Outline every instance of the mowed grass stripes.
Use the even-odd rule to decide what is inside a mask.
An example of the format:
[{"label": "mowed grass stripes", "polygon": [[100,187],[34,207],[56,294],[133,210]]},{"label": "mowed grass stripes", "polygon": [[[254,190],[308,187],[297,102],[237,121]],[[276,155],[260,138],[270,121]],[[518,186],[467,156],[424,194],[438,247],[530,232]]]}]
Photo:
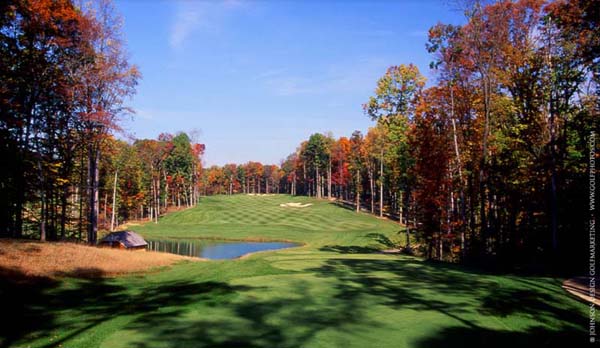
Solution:
[{"label": "mowed grass stripes", "polygon": [[[369,241],[375,249],[386,246],[376,242],[375,233],[393,240],[403,240],[399,234],[401,228],[398,224],[363,213],[357,214],[350,210],[339,207],[332,202],[304,197],[294,197],[286,195],[259,196],[245,195],[235,195],[233,196],[215,196],[201,198],[201,202],[197,207],[170,214],[160,219],[159,223],[131,227],[147,237],[201,238],[287,240],[321,246],[334,242],[338,245],[355,245],[357,242],[363,244]],[[293,202],[313,205],[304,208],[294,207],[283,207],[279,205]]]}]

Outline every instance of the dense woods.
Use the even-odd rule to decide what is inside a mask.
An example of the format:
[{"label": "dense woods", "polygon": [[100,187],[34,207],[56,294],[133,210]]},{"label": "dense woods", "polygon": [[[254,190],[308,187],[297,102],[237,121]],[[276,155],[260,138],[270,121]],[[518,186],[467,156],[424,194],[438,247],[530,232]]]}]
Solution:
[{"label": "dense woods", "polygon": [[141,76],[136,67],[128,62],[119,29],[120,23],[109,2],[102,1],[80,8],[67,0],[7,1],[0,3],[0,138],[4,169],[0,174],[0,235],[16,237],[31,236],[44,240],[73,238],[95,243],[98,226],[111,230],[127,219],[155,220],[171,207],[193,207],[201,195],[246,193],[251,194],[285,193],[335,199],[356,209],[395,219],[405,226],[406,240],[414,233],[427,257],[451,261],[482,261],[506,264],[541,263],[581,264],[585,255],[589,174],[590,138],[598,126],[600,63],[599,3],[595,0],[557,1],[528,0],[502,1],[483,6],[477,1],[465,11],[466,23],[461,26],[438,24],[430,29],[427,49],[431,54],[435,80],[427,82],[417,67],[409,63],[390,67],[374,85],[374,93],[363,105],[365,115],[375,122],[364,134],[360,131],[337,138],[330,134],[314,133],[277,166],[252,162],[202,168],[204,146],[184,133],[159,135],[158,139],[118,141],[119,119],[131,111],[125,106]]},{"label": "dense woods", "polygon": [[[599,70],[600,34],[598,25],[600,4],[596,1],[522,1],[499,1],[484,7],[478,3],[466,10],[467,23],[462,26],[439,24],[430,29],[427,49],[432,55],[435,80],[428,85],[416,66],[409,64],[393,66],[377,81],[373,96],[364,104],[364,113],[376,123],[363,135],[359,130],[346,137],[335,138],[329,134],[314,134],[285,159],[278,170],[260,173],[252,163],[239,167],[236,175],[228,176],[225,171],[233,172],[234,165],[209,169],[212,174],[207,182],[214,192],[267,192],[265,183],[281,178],[278,192],[339,199],[371,213],[394,218],[406,226],[406,234],[415,233],[424,244],[427,256],[441,260],[493,262],[499,264],[582,264],[585,258],[588,200],[588,157],[597,153],[590,146],[590,137],[598,125]],[[243,186],[248,179],[260,186]],[[224,189],[232,180],[233,191]],[[271,183],[270,190],[278,189]]]},{"label": "dense woods", "polygon": [[186,134],[163,134],[156,140],[136,140],[132,144],[116,139],[121,118],[131,112],[126,105],[127,98],[133,94],[140,75],[137,68],[128,62],[120,31],[121,21],[110,2],[102,0],[78,7],[68,0],[10,1],[0,3],[0,116],[0,155],[4,164],[0,180],[0,236],[35,237],[42,240],[76,239],[95,244],[99,227],[113,230],[122,220],[147,218],[156,220],[159,215],[171,206],[189,206],[195,204],[198,194],[198,176],[203,145],[193,144]]}]

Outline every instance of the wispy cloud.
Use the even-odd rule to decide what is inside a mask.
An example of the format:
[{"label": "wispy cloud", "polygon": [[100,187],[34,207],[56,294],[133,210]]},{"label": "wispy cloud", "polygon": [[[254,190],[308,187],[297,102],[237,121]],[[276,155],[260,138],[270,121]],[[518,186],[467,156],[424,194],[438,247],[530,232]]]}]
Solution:
[{"label": "wispy cloud", "polygon": [[201,25],[204,14],[201,7],[197,3],[187,2],[178,2],[176,5],[176,11],[174,21],[171,28],[169,40],[169,43],[172,48],[180,48],[186,39]]},{"label": "wispy cloud", "polygon": [[189,38],[195,33],[199,31],[216,30],[221,24],[223,15],[228,12],[242,8],[246,4],[239,0],[226,0],[218,2],[202,1],[179,1],[175,2],[175,11],[170,29],[169,42],[171,48],[177,49],[181,49]]}]

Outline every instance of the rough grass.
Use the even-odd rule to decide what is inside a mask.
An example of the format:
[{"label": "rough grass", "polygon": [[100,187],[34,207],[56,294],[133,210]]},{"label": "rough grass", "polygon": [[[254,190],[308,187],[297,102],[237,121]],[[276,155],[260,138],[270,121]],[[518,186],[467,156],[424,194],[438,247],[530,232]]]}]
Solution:
[{"label": "rough grass", "polygon": [[[305,243],[302,247],[254,254],[239,260],[179,263],[159,272],[114,278],[68,279],[30,286],[0,278],[0,307],[11,324],[0,326],[0,347],[92,347],[115,348],[217,347],[284,348],[311,347],[377,348],[498,347],[556,347],[581,346],[587,342],[587,306],[572,298],[560,288],[561,279],[492,274],[458,266],[424,261],[414,257],[373,253],[403,239],[396,224],[338,207],[328,202],[287,196],[204,197],[198,207],[171,214],[154,223],[131,227],[146,237],[257,239],[289,240]],[[290,201],[314,204],[304,209],[287,209],[278,205]]]},{"label": "rough grass", "polygon": [[8,270],[13,273],[17,272],[26,277],[59,277],[63,276],[76,277],[86,277],[118,275],[133,272],[145,271],[153,268],[167,266],[179,261],[192,259],[172,254],[138,251],[132,251],[93,247],[71,243],[64,243],[5,240],[0,240],[0,270]]}]

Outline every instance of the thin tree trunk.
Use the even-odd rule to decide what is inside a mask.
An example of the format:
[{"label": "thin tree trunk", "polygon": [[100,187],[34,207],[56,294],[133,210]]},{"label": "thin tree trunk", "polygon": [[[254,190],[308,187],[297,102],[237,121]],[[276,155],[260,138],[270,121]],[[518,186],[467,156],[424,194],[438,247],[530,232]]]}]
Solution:
[{"label": "thin tree trunk", "polygon": [[113,193],[111,221],[111,226],[110,228],[111,232],[114,231],[115,225],[116,203],[117,186],[118,174],[118,170],[116,170],[115,173],[114,178],[113,189]]},{"label": "thin tree trunk", "polygon": [[440,231],[439,238],[439,246],[438,244],[439,249],[438,253],[439,259],[441,262],[443,259],[443,241],[442,234]]},{"label": "thin tree trunk", "polygon": [[373,169],[371,168],[369,168],[369,181],[370,187],[371,203],[370,201],[371,209],[371,213],[374,214],[375,212],[375,195],[374,176]]},{"label": "thin tree trunk", "polygon": [[483,253],[487,253],[487,248],[488,230],[486,212],[486,201],[485,168],[487,165],[487,152],[489,128],[490,116],[490,84],[489,77],[484,77],[484,113],[485,117],[484,124],[484,131],[482,143],[482,156],[480,164],[479,173],[480,218]]},{"label": "thin tree trunk", "polygon": [[103,221],[105,225],[108,219],[107,215],[108,203],[108,191],[105,192],[104,202],[103,217]]},{"label": "thin tree trunk", "polygon": [[[83,238],[83,203],[84,181],[84,159],[85,157],[82,149],[80,165],[80,180],[78,189],[79,193],[78,198],[79,210],[79,214],[78,218],[79,222],[78,227],[78,238],[81,242]],[[89,182],[89,177],[87,178],[88,182]]]},{"label": "thin tree trunk", "polygon": [[[406,250],[410,252],[411,248],[410,239],[410,226],[409,217],[410,209],[408,209],[407,212],[407,222],[405,226],[406,236]],[[403,193],[404,192],[400,191],[399,205],[400,215],[400,223],[402,223],[402,217],[403,197]],[[410,204],[410,192],[408,192],[408,198]]]},{"label": "thin tree trunk", "polygon": [[67,202],[68,187],[67,185],[64,189],[63,187],[63,192],[61,195],[61,209],[60,230],[60,236],[61,240],[65,238],[66,230],[66,220]]},{"label": "thin tree trunk", "polygon": [[320,193],[321,195],[320,184],[320,177],[319,168],[317,164],[316,169],[316,174],[315,178],[316,186],[316,197],[317,199],[321,198]]},{"label": "thin tree trunk", "polygon": [[45,179],[41,163],[41,159],[38,159],[37,164],[39,172],[40,188],[40,197],[41,201],[40,208],[40,241],[46,241],[46,226],[47,204],[47,199],[45,189],[46,189],[45,184]]},{"label": "thin tree trunk", "polygon": [[[156,201],[155,216],[155,222],[158,223],[158,219],[160,215],[161,211],[160,196],[161,195],[160,190],[160,171],[159,174],[155,180],[155,190],[156,198],[155,203]],[[167,198],[164,199],[167,200]]]},{"label": "thin tree trunk", "polygon": [[46,240],[46,217],[47,213],[46,209],[47,205],[44,190],[43,188],[41,191],[41,203],[40,230],[40,241],[45,242]]},{"label": "thin tree trunk", "polygon": [[165,182],[165,195],[164,208],[165,210],[169,207],[168,206],[169,186],[166,173],[166,170],[163,171],[163,175]]},{"label": "thin tree trunk", "polygon": [[89,210],[88,233],[88,244],[95,245],[97,240],[98,218],[98,214],[99,206],[98,197],[99,167],[98,169],[100,149],[95,149],[92,144],[89,149],[89,157],[90,161],[89,170],[90,183],[89,198]]},{"label": "thin tree trunk", "polygon": [[356,198],[355,196],[356,202],[356,212],[358,213],[360,210],[360,173],[358,170],[356,173]]},{"label": "thin tree trunk", "polygon": [[552,62],[552,57],[550,54],[549,64],[552,83],[551,82],[552,87],[550,92],[549,105],[550,116],[549,123],[551,164],[551,200],[550,204],[551,208],[551,228],[552,248],[555,253],[558,249],[558,230],[557,232],[558,221],[557,217],[558,213],[558,206],[556,174],[556,146],[555,133],[556,109],[553,96],[554,84],[554,76]]},{"label": "thin tree trunk", "polygon": [[[452,85],[450,86],[451,106],[451,120],[453,132],[453,140],[456,159],[460,184],[459,189],[460,207],[459,207],[461,218],[461,222],[466,220],[465,212],[464,197],[464,188],[465,184],[463,180],[462,165],[458,143],[458,137],[457,133],[455,113],[454,90]],[[460,232],[461,243],[460,247],[461,251],[461,258],[465,259],[464,258],[465,254],[465,234],[464,227],[461,227]]]},{"label": "thin tree trunk", "polygon": [[328,178],[327,176],[328,186],[327,195],[328,199],[331,199],[332,195],[331,193],[332,191],[332,165],[331,156],[329,156],[328,167]]},{"label": "thin tree trunk", "polygon": [[400,191],[399,194],[398,203],[399,221],[400,224],[403,224],[403,191]]},{"label": "thin tree trunk", "polygon": [[383,217],[383,206],[384,186],[384,153],[382,148],[380,156],[380,182],[379,189],[380,187],[379,198],[379,217]]}]

